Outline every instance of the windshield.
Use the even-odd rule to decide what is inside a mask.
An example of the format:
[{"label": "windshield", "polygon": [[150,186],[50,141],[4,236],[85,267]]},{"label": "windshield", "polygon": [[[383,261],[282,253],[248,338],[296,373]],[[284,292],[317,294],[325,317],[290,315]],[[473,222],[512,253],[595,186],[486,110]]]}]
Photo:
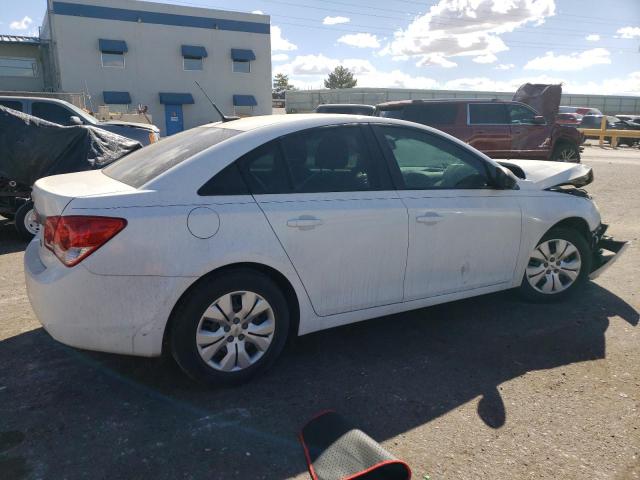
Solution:
[{"label": "windshield", "polygon": [[99,123],[99,120],[90,114],[86,111],[80,108],[75,105],[69,103],[69,104],[65,105],[70,109],[77,113],[79,117],[91,124],[95,125]]},{"label": "windshield", "polygon": [[102,170],[104,174],[116,180],[134,187],[139,188],[185,160],[212,146],[217,144],[242,132],[226,128],[208,127],[199,127],[168,137],[134,152],[106,167]]}]

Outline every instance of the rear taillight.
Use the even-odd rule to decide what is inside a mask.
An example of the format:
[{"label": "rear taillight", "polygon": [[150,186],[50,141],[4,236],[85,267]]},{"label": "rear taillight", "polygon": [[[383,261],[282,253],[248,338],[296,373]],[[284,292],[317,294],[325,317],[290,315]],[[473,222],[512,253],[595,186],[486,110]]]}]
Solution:
[{"label": "rear taillight", "polygon": [[61,262],[69,267],[76,265],[103,245],[128,225],[125,219],[119,218],[92,216],[53,216],[46,218],[43,236],[43,240],[45,247],[52,251]]}]

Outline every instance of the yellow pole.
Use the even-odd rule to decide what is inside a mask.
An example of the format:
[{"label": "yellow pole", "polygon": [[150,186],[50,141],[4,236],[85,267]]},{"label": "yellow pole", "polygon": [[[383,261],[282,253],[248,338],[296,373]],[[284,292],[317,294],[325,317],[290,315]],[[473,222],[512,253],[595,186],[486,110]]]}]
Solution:
[{"label": "yellow pole", "polygon": [[602,116],[602,117],[600,129],[599,144],[599,145],[602,149],[603,146],[604,140],[604,134],[606,129],[607,119],[605,115]]}]

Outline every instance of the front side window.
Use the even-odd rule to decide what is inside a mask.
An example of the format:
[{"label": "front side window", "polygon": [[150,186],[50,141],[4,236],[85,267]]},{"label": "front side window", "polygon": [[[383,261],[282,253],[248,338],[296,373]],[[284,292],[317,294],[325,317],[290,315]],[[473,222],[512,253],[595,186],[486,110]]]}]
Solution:
[{"label": "front side window", "polygon": [[340,192],[375,190],[379,188],[379,180],[375,162],[370,154],[362,132],[358,125],[351,126],[323,127],[288,135],[282,138],[281,143],[286,163],[290,173],[294,192],[301,193]]},{"label": "front side window", "polygon": [[11,77],[37,77],[38,73],[37,64],[37,60],[33,58],[3,57],[0,57],[0,76]]},{"label": "front side window", "polygon": [[524,106],[520,105],[508,105],[507,107],[509,114],[511,124],[535,124],[534,119],[536,115],[534,111]]},{"label": "front side window", "polygon": [[115,53],[101,52],[102,65],[103,67],[124,68],[125,64],[124,53]]},{"label": "front side window", "polygon": [[409,105],[405,109],[404,119],[410,121],[427,125],[450,125],[455,123],[458,110],[458,104],[454,103],[446,103],[417,103]]},{"label": "front side window", "polygon": [[64,107],[54,103],[40,102],[32,102],[31,113],[32,115],[57,124],[64,125],[71,125],[70,117],[75,115],[73,112]]},{"label": "front side window", "polygon": [[469,113],[469,124],[509,124],[512,123],[508,120],[507,115],[506,106],[501,103],[468,103]]},{"label": "front side window", "polygon": [[389,148],[400,171],[404,190],[410,190],[487,188],[490,184],[484,163],[462,148],[447,140],[419,130],[388,126],[376,126],[385,143]]},{"label": "front side window", "polygon": [[246,61],[234,60],[233,63],[233,72],[238,73],[250,73],[251,69],[250,61]]},{"label": "front side window", "polygon": [[183,67],[185,71],[198,71],[203,70],[203,59],[198,57],[198,58],[183,57]]}]

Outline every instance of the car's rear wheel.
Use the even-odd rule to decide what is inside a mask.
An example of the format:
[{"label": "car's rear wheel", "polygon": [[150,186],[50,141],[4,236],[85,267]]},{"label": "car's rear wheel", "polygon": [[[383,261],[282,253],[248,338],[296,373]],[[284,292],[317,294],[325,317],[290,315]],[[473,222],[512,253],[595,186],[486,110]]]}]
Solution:
[{"label": "car's rear wheel", "polygon": [[289,313],[286,299],[278,287],[262,273],[248,269],[237,269],[205,279],[194,287],[175,309],[170,335],[171,349],[174,357],[183,370],[196,380],[210,384],[239,384],[266,370],[273,363],[284,347],[289,329]]},{"label": "car's rear wheel", "polygon": [[576,230],[563,228],[554,228],[544,235],[534,250],[530,253],[528,262],[520,288],[520,293],[529,300],[543,302],[560,300],[566,297],[581,286],[587,279],[591,266],[591,252],[588,244],[584,237]]},{"label": "car's rear wheel", "polygon": [[22,238],[26,240],[30,240],[39,232],[40,228],[32,201],[27,201],[18,208],[15,215],[15,225],[16,229]]},{"label": "car's rear wheel", "polygon": [[566,142],[562,142],[555,148],[551,157],[551,160],[555,161],[566,162],[580,162],[580,153],[578,147],[574,144]]}]

